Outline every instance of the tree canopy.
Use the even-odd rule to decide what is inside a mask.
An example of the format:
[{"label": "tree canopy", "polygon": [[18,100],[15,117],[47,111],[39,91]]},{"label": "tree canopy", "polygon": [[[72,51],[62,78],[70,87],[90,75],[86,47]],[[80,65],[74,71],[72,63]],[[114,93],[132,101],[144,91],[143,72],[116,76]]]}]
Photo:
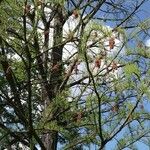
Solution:
[{"label": "tree canopy", "polygon": [[1,0],[0,3],[0,103],[0,149],[28,149],[55,150],[59,149],[70,150],[83,150],[89,149],[96,150],[109,149],[109,143],[114,150],[133,149],[138,149],[138,143],[142,142],[145,146],[150,144],[150,119],[150,111],[149,107],[150,95],[149,83],[150,73],[150,47],[148,41],[145,45],[145,40],[149,39],[149,33],[150,23],[149,18],[144,18],[145,11],[143,6],[150,2],[146,0],[87,0]]}]

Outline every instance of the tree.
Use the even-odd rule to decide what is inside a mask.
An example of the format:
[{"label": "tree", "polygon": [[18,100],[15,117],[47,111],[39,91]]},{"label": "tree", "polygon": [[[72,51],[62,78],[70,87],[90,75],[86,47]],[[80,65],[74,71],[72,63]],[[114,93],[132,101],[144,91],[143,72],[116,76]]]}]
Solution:
[{"label": "tree", "polygon": [[149,112],[144,105],[149,99],[149,60],[150,52],[148,47],[145,47],[142,41],[148,34],[149,24],[149,20],[139,20],[138,12],[143,4],[147,3],[147,0],[123,1],[122,0],[114,1],[100,0],[102,1],[82,0],[75,1],[59,0],[47,1],[41,0],[23,1],[7,0],[0,3],[1,20],[0,39],[0,62],[1,66],[0,71],[0,111],[1,115],[0,128],[0,133],[1,149],[18,149],[22,146],[28,149],[38,149],[39,146],[42,150],[55,150],[60,147],[63,149],[83,149],[92,145],[96,147],[95,149],[104,149],[110,141],[114,141],[115,149],[134,148],[137,142],[142,141],[148,145],[150,131],[148,127],[149,121]]}]

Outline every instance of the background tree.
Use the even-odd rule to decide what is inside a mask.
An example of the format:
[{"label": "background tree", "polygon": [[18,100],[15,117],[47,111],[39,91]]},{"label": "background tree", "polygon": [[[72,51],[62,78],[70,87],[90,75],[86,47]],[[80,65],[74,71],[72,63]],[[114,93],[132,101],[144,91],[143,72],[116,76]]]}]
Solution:
[{"label": "background tree", "polygon": [[140,8],[149,1],[143,0],[126,1],[118,0],[103,0],[99,1],[87,0],[80,0],[76,1],[72,0],[57,0],[49,1],[36,0],[27,1],[7,0],[0,3],[0,26],[1,24],[0,33],[0,102],[0,111],[1,115],[0,120],[0,141],[1,149],[18,149],[22,147],[33,149],[54,150],[58,148],[65,149],[84,149],[92,146],[92,149],[103,149],[108,143],[112,141],[115,149],[134,148],[137,142],[141,141],[148,145],[149,143],[149,110],[143,104],[148,104],[149,98],[149,59],[150,53],[149,48],[144,46],[143,39],[148,36],[149,23],[149,19],[143,20],[139,19]]}]

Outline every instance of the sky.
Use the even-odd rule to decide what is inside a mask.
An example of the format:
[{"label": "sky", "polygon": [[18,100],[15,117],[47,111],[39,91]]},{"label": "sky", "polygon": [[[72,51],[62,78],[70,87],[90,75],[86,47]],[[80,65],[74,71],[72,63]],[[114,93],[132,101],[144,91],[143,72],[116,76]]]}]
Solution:
[{"label": "sky", "polygon": [[[148,2],[142,6],[142,12],[139,12],[139,18],[142,20],[150,18],[150,0]],[[141,142],[139,142],[136,144],[138,149],[136,150],[150,150],[150,147],[147,146]],[[111,141],[106,145],[105,150],[115,150],[115,149],[114,147],[116,142],[117,141],[113,140]],[[150,37],[147,37],[144,42],[146,45],[146,46],[150,47]],[[95,147],[93,146],[91,146],[91,150],[95,150]],[[145,107],[147,108],[145,109],[149,109],[150,107],[149,107],[150,105],[149,105]],[[132,149],[126,148],[123,150],[130,150]]]},{"label": "sky", "polygon": [[[139,13],[139,16],[141,20],[148,19],[150,19],[150,0],[148,0],[148,2],[143,5],[142,8],[143,11]],[[137,150],[150,150],[150,146],[147,146],[141,142],[137,142],[136,147],[137,145]],[[106,150],[114,150],[114,145],[115,141],[113,141],[109,142],[106,146]],[[147,37],[144,42],[146,46],[150,47],[150,37]],[[144,105],[146,106],[146,110],[147,108],[150,112],[150,103],[149,105]],[[132,150],[127,148],[125,149],[123,150]]]},{"label": "sky", "polygon": [[[147,19],[150,20],[150,0],[149,0],[142,6],[141,10],[142,8],[142,12],[139,13],[139,16],[141,20]],[[149,36],[145,39],[144,43],[146,44],[146,46],[150,47],[150,36]],[[150,31],[149,29],[149,33],[150,35]]]}]

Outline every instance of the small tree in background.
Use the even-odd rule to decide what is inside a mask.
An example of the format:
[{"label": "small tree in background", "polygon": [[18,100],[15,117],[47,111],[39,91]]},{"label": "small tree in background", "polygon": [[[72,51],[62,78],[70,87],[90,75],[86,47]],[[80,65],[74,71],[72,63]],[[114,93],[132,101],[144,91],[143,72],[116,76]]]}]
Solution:
[{"label": "small tree in background", "polygon": [[0,3],[0,26],[0,96],[0,111],[1,115],[0,122],[0,141],[1,149],[18,149],[22,147],[25,149],[38,149],[39,146],[41,150],[71,149],[83,149],[93,147],[90,149],[103,149],[109,142],[113,142],[115,149],[134,148],[137,142],[141,141],[145,144],[149,145],[149,111],[144,104],[148,104],[149,98],[149,62],[150,50],[141,42],[148,34],[149,24],[149,20],[139,21],[138,11],[142,5],[147,3],[147,0],[123,1],[111,1],[103,0],[99,1],[67,0],[42,1],[38,0],[26,1],[7,0]]}]

